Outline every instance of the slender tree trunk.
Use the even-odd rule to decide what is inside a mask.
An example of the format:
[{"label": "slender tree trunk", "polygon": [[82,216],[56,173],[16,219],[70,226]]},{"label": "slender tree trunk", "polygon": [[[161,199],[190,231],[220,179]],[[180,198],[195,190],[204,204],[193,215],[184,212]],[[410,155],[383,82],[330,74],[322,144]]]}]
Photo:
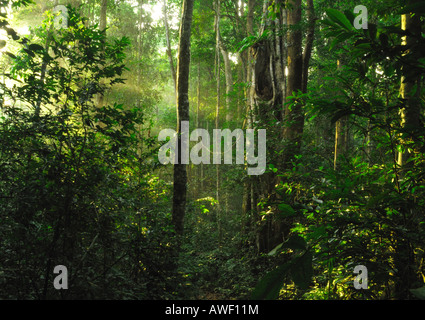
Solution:
[{"label": "slender tree trunk", "polygon": [[181,24],[179,38],[179,45],[177,69],[177,113],[178,122],[177,127],[178,137],[177,141],[178,145],[178,152],[176,152],[177,162],[174,166],[174,179],[173,202],[172,220],[177,234],[182,236],[184,229],[184,219],[186,208],[187,186],[187,171],[186,164],[182,164],[182,121],[189,121],[189,98],[188,94],[189,88],[189,80],[190,58],[191,31],[193,12],[194,0],[183,0]]},{"label": "slender tree trunk", "polygon": [[335,128],[335,139],[334,162],[334,170],[338,170],[339,161],[340,157],[346,154],[348,142],[348,135],[347,128],[348,120],[347,116],[345,116],[340,119],[336,121]]},{"label": "slender tree trunk", "polygon": [[[251,228],[252,222],[251,216],[250,214],[253,209],[251,205],[251,181],[248,176],[244,181],[244,192],[242,208],[245,219],[244,224],[245,225]],[[246,27],[246,35],[249,36],[253,35],[253,25],[254,9],[256,1],[254,0],[248,0],[247,16]],[[248,85],[252,80],[252,55],[251,50],[246,50],[246,71],[245,73],[246,77],[244,80]],[[249,85],[247,86],[245,99],[246,101],[246,118],[247,128],[251,128],[250,113],[251,108],[250,99],[251,86]]]},{"label": "slender tree trunk", "polygon": [[300,28],[301,16],[301,0],[288,0],[287,19],[290,30],[288,32],[287,66],[288,73],[287,78],[286,96],[287,102],[291,104],[285,107],[285,119],[287,123],[284,130],[284,136],[287,150],[284,157],[284,166],[288,165],[295,155],[299,152],[304,124],[304,116],[302,103],[289,97],[296,95],[303,89],[303,64],[302,41],[302,33]]},{"label": "slender tree trunk", "polygon": [[[44,88],[45,84],[45,78],[47,70],[47,64],[48,64],[47,60],[44,60],[41,67],[40,82],[39,95],[35,109],[35,117],[38,121],[40,114],[41,110],[42,98],[42,93],[41,93]],[[53,24],[49,29],[44,49],[45,49],[45,53],[49,51],[49,47],[52,40],[53,34]]]},{"label": "slender tree trunk", "polygon": [[[145,0],[138,0],[138,6],[139,12],[138,25],[137,46],[136,60],[137,62],[137,76],[136,80],[139,87],[141,86],[142,72],[141,63],[141,59],[143,55],[144,39],[145,36],[144,25],[146,23],[144,17],[144,11],[143,7]],[[139,101],[137,101],[137,106],[139,106]]]},{"label": "slender tree trunk", "polygon": [[[337,120],[335,124],[335,142],[334,147],[335,145],[334,152],[334,170],[337,170],[338,168],[340,158],[346,154],[348,143],[348,129],[347,131],[348,123],[348,116],[344,116]],[[341,71],[341,63],[339,59],[337,62],[337,69]]]},{"label": "slender tree trunk", "polygon": [[[107,22],[107,0],[101,0],[100,16],[99,25],[99,29],[100,31],[104,31],[106,34]],[[97,105],[98,107],[102,107],[104,103],[104,95],[103,93],[97,95]],[[100,84],[101,85],[103,85],[103,81],[101,79]]]},{"label": "slender tree trunk", "polygon": [[174,65],[173,57],[172,52],[170,38],[168,21],[167,8],[167,4],[166,0],[164,0],[163,3],[163,17],[166,35],[167,53],[167,54],[169,61],[170,69],[174,85],[175,93],[177,89],[176,84],[176,73]]},{"label": "slender tree trunk", "polygon": [[[196,119],[196,128],[200,128],[200,118],[201,96],[201,61],[199,58],[197,68],[197,98]],[[197,173],[196,188],[195,192],[196,198],[199,198],[202,193],[202,184],[201,180],[202,180],[203,163],[200,163],[197,167]]]},{"label": "slender tree trunk", "polygon": [[[409,70],[408,66],[403,66],[403,72],[400,88],[400,94],[402,98],[406,100],[405,107],[400,112],[402,127],[411,132],[414,131],[414,128],[418,128],[422,125],[420,120],[421,118],[420,102],[421,88],[421,78],[420,76],[414,79],[406,79],[405,74],[408,74]],[[401,28],[410,32],[411,36],[407,36],[403,37],[402,42],[403,45],[412,46],[417,41],[414,37],[420,37],[422,28],[419,14],[404,14],[401,18]],[[398,163],[401,168],[405,167],[411,155],[407,150],[403,152],[399,152],[398,157]],[[407,2],[410,4],[418,3],[418,0],[411,0]],[[414,135],[412,135],[408,138],[414,141],[415,139]],[[415,52],[408,52],[412,54],[418,54]]]},{"label": "slender tree trunk", "polygon": [[106,29],[107,23],[107,14],[106,16],[107,10],[107,0],[101,0],[101,4],[100,15],[99,29],[102,31]]},{"label": "slender tree trunk", "polygon": [[307,15],[308,25],[306,39],[306,44],[304,49],[303,58],[303,70],[302,89],[302,93],[306,93],[307,91],[309,68],[312,51],[315,34],[315,22],[316,20],[313,0],[307,0],[306,15]]},{"label": "slender tree trunk", "polygon": [[220,50],[223,57],[223,60],[225,68],[226,90],[226,121],[230,121],[232,118],[231,111],[231,107],[232,101],[231,94],[233,90],[233,80],[231,64],[228,51],[224,47],[224,46],[221,41],[221,39],[219,39]]},{"label": "slender tree trunk", "polygon": [[[405,77],[410,72],[410,67],[406,63],[402,69],[402,75],[400,89],[401,98],[405,100],[404,107],[400,112],[401,120],[401,125],[406,134],[401,143],[412,142],[416,142],[417,138],[415,134],[416,128],[424,127],[421,121],[421,76],[410,78]],[[415,256],[414,249],[409,239],[402,239],[398,238],[396,246],[396,252],[394,262],[396,268],[395,295],[396,299],[408,299],[411,295],[409,289],[413,288],[422,282],[417,275],[414,269],[415,261]],[[402,45],[406,45],[410,48],[408,54],[418,59],[423,56],[423,52],[417,51],[418,39],[421,39],[422,25],[420,14],[407,13],[401,16],[401,29],[408,31],[408,36],[403,37],[402,41]],[[420,152],[411,147],[412,153],[406,150],[398,153],[398,164],[401,168],[401,176],[404,176],[408,170],[412,170],[414,166],[413,162],[408,160],[413,156],[412,152]],[[404,224],[412,223],[411,210],[405,209],[403,223]],[[411,6],[420,2],[419,0],[411,0],[406,3]]]},{"label": "slender tree trunk", "polygon": [[[221,76],[220,67],[220,13],[220,0],[216,0],[215,3],[216,16],[215,19],[216,44],[216,92],[217,98],[216,107],[216,111],[215,128],[219,130],[220,103],[220,97],[221,93],[220,88],[220,74]],[[217,216],[217,226],[218,230],[219,246],[221,243],[222,238],[221,217],[220,188],[220,168],[218,163],[216,166],[216,186]]]}]

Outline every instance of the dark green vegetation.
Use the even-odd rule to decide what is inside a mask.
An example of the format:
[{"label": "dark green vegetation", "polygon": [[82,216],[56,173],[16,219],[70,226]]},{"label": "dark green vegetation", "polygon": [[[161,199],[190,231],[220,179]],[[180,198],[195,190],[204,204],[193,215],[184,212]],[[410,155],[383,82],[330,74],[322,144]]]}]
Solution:
[{"label": "dark green vegetation", "polygon": [[[175,45],[189,42],[178,32],[182,1],[106,1],[20,1],[0,1],[1,54],[0,157],[0,299],[416,299],[424,297],[425,259],[425,144],[423,76],[425,71],[424,1],[313,1],[195,0],[191,25],[190,66]],[[158,162],[158,131],[165,128],[177,129],[177,103],[180,117],[189,116],[191,128],[267,129],[267,172],[261,176],[248,176],[243,165],[187,165],[176,175],[172,165],[164,166]],[[55,290],[53,268],[65,264],[69,273],[68,290]],[[368,29],[354,29],[354,7],[361,4],[368,8]],[[354,288],[354,266],[363,265],[368,268],[368,290]],[[52,9],[59,4],[68,5],[68,27],[55,27]],[[176,92],[185,92],[182,73],[184,65],[189,72],[188,101],[176,103]],[[165,8],[165,19],[155,20],[148,9],[154,5]],[[186,183],[188,189],[182,194],[172,186]],[[175,221],[184,221],[184,229]]]}]

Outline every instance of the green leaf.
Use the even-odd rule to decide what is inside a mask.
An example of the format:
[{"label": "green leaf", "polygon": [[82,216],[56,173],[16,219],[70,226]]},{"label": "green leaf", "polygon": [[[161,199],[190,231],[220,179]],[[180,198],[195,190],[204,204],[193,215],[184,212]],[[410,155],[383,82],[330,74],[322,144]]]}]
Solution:
[{"label": "green leaf", "polygon": [[34,57],[35,57],[35,56],[34,52],[28,49],[24,48],[25,49],[21,49],[29,55],[29,56]]},{"label": "green leaf", "polygon": [[287,241],[282,244],[282,248],[288,248],[294,250],[301,249],[299,250],[304,250],[307,248],[307,244],[304,238],[298,235],[292,235]]},{"label": "green leaf", "polygon": [[417,298],[423,300],[425,300],[425,287],[421,287],[421,288],[414,289],[410,289],[410,292]]},{"label": "green leaf", "polygon": [[344,28],[349,31],[351,31],[355,28],[353,26],[345,15],[339,11],[335,9],[329,9],[325,11],[330,19]]},{"label": "green leaf", "polygon": [[279,213],[279,217],[284,218],[294,216],[296,213],[294,209],[289,205],[283,203],[278,205]]},{"label": "green leaf", "polygon": [[336,45],[343,42],[348,39],[350,39],[353,35],[352,33],[348,32],[343,32],[341,33],[335,37],[330,46],[330,50],[329,48],[330,52],[335,46]]},{"label": "green leaf", "polygon": [[321,19],[321,23],[329,27],[328,29],[335,28],[337,28],[337,24],[334,23],[331,19],[327,18],[322,20]]},{"label": "green leaf", "polygon": [[4,53],[13,59],[14,59],[18,58],[13,54],[7,51],[5,52]]},{"label": "green leaf", "polygon": [[312,229],[313,231],[308,234],[307,235],[307,239],[312,240],[316,240],[322,237],[327,236],[327,227],[323,225]]},{"label": "green leaf", "polygon": [[344,10],[344,14],[347,18],[349,21],[352,26],[354,23],[355,18],[356,18],[353,11],[351,10]]},{"label": "green leaf", "polygon": [[19,40],[20,38],[17,34],[15,30],[11,28],[6,27],[5,29],[9,36],[11,36],[13,40]]},{"label": "green leaf", "polygon": [[296,259],[293,263],[290,270],[292,279],[296,286],[297,286],[301,289],[307,289],[310,285],[313,274],[313,267],[312,262],[313,256],[311,252],[307,252]]},{"label": "green leaf", "polygon": [[342,109],[344,110],[339,110],[333,117],[332,116],[331,123],[334,124],[340,119],[345,116],[352,114],[352,111],[349,109]]},{"label": "green leaf", "polygon": [[274,300],[278,298],[281,287],[282,288],[284,280],[287,274],[290,264],[288,263],[280,266],[276,269],[270,272],[263,277],[258,283],[252,292],[251,299],[256,300]]},{"label": "green leaf", "polygon": [[283,244],[284,243],[281,243],[279,244],[268,253],[269,256],[273,256],[277,254],[280,249],[282,248]]},{"label": "green leaf", "polygon": [[41,45],[37,44],[30,44],[28,47],[29,50],[34,51],[43,51],[44,49]]}]

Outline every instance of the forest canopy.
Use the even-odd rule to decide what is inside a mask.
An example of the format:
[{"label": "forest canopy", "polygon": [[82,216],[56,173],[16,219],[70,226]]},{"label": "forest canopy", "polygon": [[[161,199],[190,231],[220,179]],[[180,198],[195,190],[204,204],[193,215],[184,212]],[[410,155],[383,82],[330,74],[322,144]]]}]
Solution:
[{"label": "forest canopy", "polygon": [[424,97],[425,49],[424,24],[425,0],[362,1],[296,0],[2,0],[0,10],[0,300],[108,299],[131,300],[215,299],[294,300],[416,300],[425,298],[425,156]]}]

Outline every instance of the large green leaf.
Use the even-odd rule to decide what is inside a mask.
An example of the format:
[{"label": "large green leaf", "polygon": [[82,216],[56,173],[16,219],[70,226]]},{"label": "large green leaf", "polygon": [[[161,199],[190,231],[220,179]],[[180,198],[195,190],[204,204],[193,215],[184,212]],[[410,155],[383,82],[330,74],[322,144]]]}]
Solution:
[{"label": "large green leaf", "polygon": [[282,248],[288,248],[293,250],[297,250],[297,249],[301,250],[305,250],[307,248],[307,244],[304,238],[298,235],[292,235],[284,244],[283,242]]},{"label": "large green leaf", "polygon": [[290,217],[295,215],[296,213],[295,211],[291,206],[287,204],[282,203],[278,205],[279,212],[279,216],[282,218]]},{"label": "large green leaf", "polygon": [[276,255],[279,252],[283,245],[283,243],[281,243],[279,244],[268,253],[269,257],[270,256]]},{"label": "large green leaf", "polygon": [[354,28],[353,26],[345,15],[339,11],[335,9],[327,9],[326,12],[329,18],[334,22],[338,24],[342,27],[349,31],[353,30]]},{"label": "large green leaf", "polygon": [[313,269],[312,260],[313,256],[311,252],[308,251],[301,256],[295,259],[292,264],[290,270],[292,279],[296,286],[297,286],[301,289],[307,289],[310,285],[313,274]]},{"label": "large green leaf", "polygon": [[423,300],[425,300],[425,287],[421,287],[421,288],[414,289],[410,289],[410,292],[417,298]]},{"label": "large green leaf", "polygon": [[313,269],[312,260],[313,256],[311,252],[308,251],[291,261],[280,266],[274,270],[266,274],[257,284],[252,293],[251,298],[255,300],[272,300],[277,299],[286,277],[290,274],[291,278],[295,285],[301,289],[307,289],[311,282],[313,274]]},{"label": "large green leaf", "polygon": [[341,32],[334,38],[330,46],[330,50],[329,48],[330,52],[335,46],[336,45],[345,41],[353,37],[353,34],[350,32]]},{"label": "large green leaf", "polygon": [[37,44],[30,44],[28,47],[29,50],[34,51],[43,51],[44,49],[41,45]]},{"label": "large green leaf", "polygon": [[280,289],[282,288],[284,280],[290,266],[290,263],[287,263],[280,266],[276,269],[270,272],[263,277],[258,283],[252,293],[251,298],[254,300],[274,300],[278,298]]}]

